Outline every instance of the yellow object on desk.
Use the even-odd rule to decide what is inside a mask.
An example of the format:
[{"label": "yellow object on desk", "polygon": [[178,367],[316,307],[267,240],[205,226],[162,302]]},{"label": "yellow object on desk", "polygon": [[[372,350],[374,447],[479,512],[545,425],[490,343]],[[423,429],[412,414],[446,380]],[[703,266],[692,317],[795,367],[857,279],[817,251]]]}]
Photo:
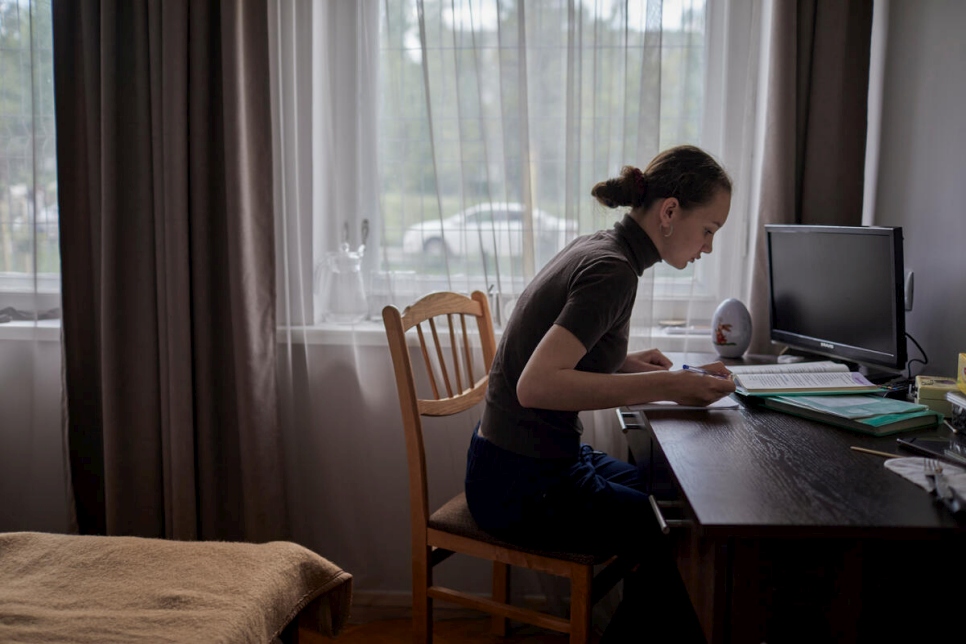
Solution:
[{"label": "yellow object on desk", "polygon": [[966,395],[966,352],[961,352],[958,359],[957,384],[959,389]]},{"label": "yellow object on desk", "polygon": [[956,378],[946,377],[918,375],[915,379],[916,397],[915,402],[924,405],[946,417],[951,417],[952,413],[951,403],[945,397],[946,392],[958,390]]}]

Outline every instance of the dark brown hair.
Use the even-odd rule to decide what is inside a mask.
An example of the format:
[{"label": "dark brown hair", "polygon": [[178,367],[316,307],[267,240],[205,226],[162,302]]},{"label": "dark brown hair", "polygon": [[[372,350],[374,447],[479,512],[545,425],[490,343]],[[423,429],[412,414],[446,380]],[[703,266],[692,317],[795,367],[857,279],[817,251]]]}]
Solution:
[{"label": "dark brown hair", "polygon": [[622,168],[620,176],[597,183],[591,190],[591,195],[604,206],[611,208],[627,206],[649,208],[656,200],[675,197],[683,209],[704,205],[710,202],[718,189],[732,191],[732,182],[725,170],[707,153],[695,146],[681,145],[661,152],[654,158],[643,172],[639,168],[629,165]]}]

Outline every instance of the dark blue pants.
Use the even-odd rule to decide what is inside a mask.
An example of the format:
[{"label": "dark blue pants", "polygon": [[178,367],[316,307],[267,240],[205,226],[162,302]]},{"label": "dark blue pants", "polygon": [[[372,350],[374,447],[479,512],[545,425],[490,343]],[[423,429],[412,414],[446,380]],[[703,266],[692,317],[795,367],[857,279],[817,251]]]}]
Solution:
[{"label": "dark blue pants", "polygon": [[536,459],[509,452],[485,440],[474,431],[468,453],[465,489],[469,507],[479,527],[511,542],[583,552],[626,555],[640,562],[640,568],[625,580],[623,598],[604,635],[601,643],[616,644],[624,642],[703,642],[703,637],[665,537],[661,534],[648,499],[648,472],[582,444],[577,458],[553,459]]},{"label": "dark blue pants", "polygon": [[474,431],[468,453],[465,489],[469,508],[479,526],[494,535],[519,543],[532,543],[590,553],[653,554],[654,548],[664,547],[662,536],[649,504],[644,473],[635,466],[611,457],[584,444],[576,458],[540,459],[522,456],[500,448],[481,437]]}]

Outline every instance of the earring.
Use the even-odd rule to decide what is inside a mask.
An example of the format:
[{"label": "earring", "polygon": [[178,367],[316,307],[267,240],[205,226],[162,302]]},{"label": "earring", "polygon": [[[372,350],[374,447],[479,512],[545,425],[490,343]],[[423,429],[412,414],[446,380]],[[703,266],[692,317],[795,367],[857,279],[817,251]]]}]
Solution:
[{"label": "earring", "polygon": [[669,224],[668,226],[668,230],[665,234],[664,230],[664,226],[662,224],[661,229],[661,230],[663,237],[668,238],[672,236],[673,232],[673,224]]}]

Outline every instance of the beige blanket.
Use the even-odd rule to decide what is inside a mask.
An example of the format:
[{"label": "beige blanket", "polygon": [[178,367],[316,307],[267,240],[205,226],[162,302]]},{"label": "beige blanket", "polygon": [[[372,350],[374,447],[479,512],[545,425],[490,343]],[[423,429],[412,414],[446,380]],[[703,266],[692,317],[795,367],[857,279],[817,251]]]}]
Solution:
[{"label": "beige blanket", "polygon": [[274,640],[297,614],[311,603],[310,611],[300,616],[300,623],[332,636],[338,632],[348,617],[351,598],[351,576],[327,560],[300,545],[288,542],[257,544],[221,542],[186,542],[128,537],[101,537],[19,532],[0,534],[0,642],[49,642],[105,644],[113,642],[268,643]]}]

